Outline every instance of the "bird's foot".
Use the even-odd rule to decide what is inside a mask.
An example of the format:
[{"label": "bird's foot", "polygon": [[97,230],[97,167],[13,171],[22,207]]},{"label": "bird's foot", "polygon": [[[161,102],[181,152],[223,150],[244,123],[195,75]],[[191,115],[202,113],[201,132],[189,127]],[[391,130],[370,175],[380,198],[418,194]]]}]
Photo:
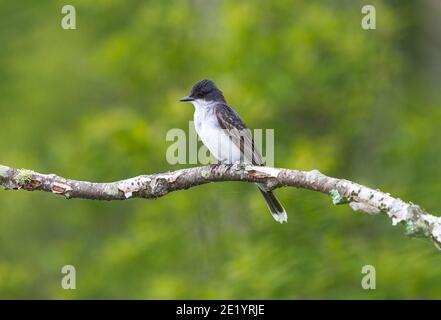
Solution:
[{"label": "bird's foot", "polygon": [[216,169],[223,165],[224,165],[227,163],[223,160],[218,160],[218,162],[216,163],[211,164],[211,167],[214,169]]},{"label": "bird's foot", "polygon": [[240,161],[236,161],[238,162],[234,162],[233,164],[229,164],[230,169],[237,170],[237,171],[244,170],[246,168],[246,164]]}]

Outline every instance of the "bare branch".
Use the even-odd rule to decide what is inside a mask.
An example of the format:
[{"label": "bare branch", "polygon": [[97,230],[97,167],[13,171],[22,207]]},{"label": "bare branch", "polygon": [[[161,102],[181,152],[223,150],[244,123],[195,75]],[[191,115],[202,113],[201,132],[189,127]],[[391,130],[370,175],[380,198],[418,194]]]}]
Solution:
[{"label": "bare branch", "polygon": [[334,204],[348,203],[353,210],[374,214],[382,212],[392,219],[392,224],[405,223],[408,236],[426,237],[432,239],[437,247],[441,247],[441,218],[431,215],[417,205],[405,202],[386,193],[347,180],[328,177],[317,170],[309,171],[302,171],[286,169],[235,164],[231,166],[227,165],[217,165],[197,167],[158,174],[144,175],[109,183],[100,183],[71,180],[52,174],[44,174],[24,169],[17,169],[0,165],[0,184],[6,189],[22,189],[30,191],[38,190],[60,195],[69,198],[78,198],[98,200],[123,200],[131,198],[143,198],[152,199],[164,196],[170,192],[186,189],[211,182],[232,181],[257,182],[264,183],[271,189],[287,186],[312,190],[330,195]]}]

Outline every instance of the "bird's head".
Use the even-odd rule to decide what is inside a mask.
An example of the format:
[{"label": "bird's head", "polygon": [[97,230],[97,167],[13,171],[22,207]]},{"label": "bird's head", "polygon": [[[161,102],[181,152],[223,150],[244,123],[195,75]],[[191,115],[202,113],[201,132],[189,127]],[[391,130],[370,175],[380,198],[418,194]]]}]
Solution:
[{"label": "bird's head", "polygon": [[195,84],[192,89],[189,95],[179,100],[182,102],[191,102],[196,106],[201,105],[205,105],[210,102],[225,102],[225,99],[223,95],[222,91],[220,91],[212,80],[207,80],[205,79]]}]

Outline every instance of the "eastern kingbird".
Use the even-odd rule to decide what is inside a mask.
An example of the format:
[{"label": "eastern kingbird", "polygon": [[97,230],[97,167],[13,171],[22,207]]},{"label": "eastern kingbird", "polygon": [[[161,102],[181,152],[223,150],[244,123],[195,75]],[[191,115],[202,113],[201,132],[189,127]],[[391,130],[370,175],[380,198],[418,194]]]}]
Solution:
[{"label": "eastern kingbird", "polygon": [[[252,135],[240,117],[227,103],[222,93],[211,80],[203,80],[194,85],[189,96],[179,99],[183,102],[190,102],[195,106],[194,119],[195,129],[200,138],[205,145],[220,163],[233,164],[238,162],[260,166],[264,165],[260,152],[255,147]],[[265,200],[274,219],[278,222],[282,223],[287,221],[287,215],[283,207],[277,199],[272,191],[263,184],[257,184],[257,185]]]}]

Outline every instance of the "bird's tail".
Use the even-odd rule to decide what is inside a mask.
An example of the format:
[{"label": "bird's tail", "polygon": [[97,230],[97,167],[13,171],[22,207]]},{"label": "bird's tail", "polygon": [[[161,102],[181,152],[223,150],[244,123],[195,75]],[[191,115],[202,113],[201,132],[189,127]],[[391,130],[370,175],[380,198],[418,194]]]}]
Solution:
[{"label": "bird's tail", "polygon": [[287,218],[288,218],[285,210],[281,204],[272,191],[268,190],[267,189],[263,184],[257,184],[258,187],[264,198],[273,217],[276,221],[280,223],[287,222]]}]

